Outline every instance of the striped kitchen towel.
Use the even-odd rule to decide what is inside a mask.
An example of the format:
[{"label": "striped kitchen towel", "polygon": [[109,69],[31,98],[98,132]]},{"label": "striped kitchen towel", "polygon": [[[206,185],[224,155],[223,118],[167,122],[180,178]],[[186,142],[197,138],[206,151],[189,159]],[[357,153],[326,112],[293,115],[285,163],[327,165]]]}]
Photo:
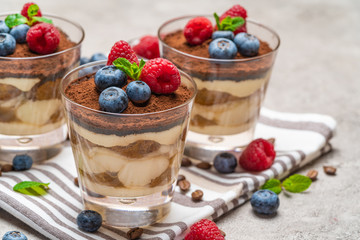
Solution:
[{"label": "striped kitchen towel", "polygon": [[[291,172],[331,150],[329,141],[333,135],[336,123],[334,119],[328,116],[313,114],[297,114],[276,112],[264,108],[261,112],[261,117],[256,129],[256,137],[269,138],[275,138],[277,155],[274,163],[270,169],[259,173],[247,172],[239,168],[234,174],[220,174],[215,171],[199,169],[193,166],[181,169],[181,173],[191,182],[191,189],[185,194],[176,189],[170,214],[160,222],[152,225],[144,229],[142,239],[182,239],[188,227],[201,218],[215,219],[223,214],[244,203],[250,196],[253,191],[258,188],[269,178],[283,178]],[[51,239],[74,239],[78,240],[87,239],[93,240],[98,239],[126,239],[126,233],[128,229],[118,229],[102,226],[97,233],[90,234],[80,231],[76,224],[76,218],[79,212],[83,209],[80,196],[79,190],[73,183],[76,172],[71,149],[68,145],[61,153],[52,159],[40,165],[35,165],[30,170],[22,172],[6,172],[0,179],[0,206],[5,210],[45,236]],[[29,181],[50,182],[51,189],[47,195],[39,197],[24,195],[13,191],[12,186],[21,181]],[[191,201],[191,190],[200,189],[204,192],[203,201],[195,202]]]}]

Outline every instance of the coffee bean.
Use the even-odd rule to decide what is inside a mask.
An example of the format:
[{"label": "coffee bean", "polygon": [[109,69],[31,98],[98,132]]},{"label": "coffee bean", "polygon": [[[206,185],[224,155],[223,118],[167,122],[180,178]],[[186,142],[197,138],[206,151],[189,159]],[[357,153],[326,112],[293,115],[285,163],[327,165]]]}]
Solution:
[{"label": "coffee bean", "polygon": [[210,164],[206,162],[201,162],[199,163],[195,166],[201,169],[210,169],[211,168],[211,164]]},{"label": "coffee bean", "polygon": [[74,179],[74,183],[78,188],[79,186],[78,177],[75,177]]},{"label": "coffee bean", "polygon": [[186,179],[184,175],[179,174],[177,180],[177,184],[178,186],[179,182]]},{"label": "coffee bean", "polygon": [[189,159],[184,157],[185,158],[182,158],[181,166],[183,167],[187,167],[192,165],[191,159],[190,161]]},{"label": "coffee bean", "polygon": [[308,171],[308,172],[306,176],[308,177],[313,181],[315,181],[317,179],[318,171],[316,170],[312,170]]},{"label": "coffee bean", "polygon": [[334,167],[330,166],[323,166],[324,172],[328,175],[334,175],[336,174],[336,170],[338,170]]},{"label": "coffee bean", "polygon": [[5,164],[4,166],[3,164],[1,168],[2,172],[9,172],[13,170],[13,166],[10,164]]},{"label": "coffee bean", "polygon": [[194,190],[196,191],[192,192],[191,197],[192,195],[192,200],[194,201],[198,201],[202,200],[203,195],[203,191],[199,190]]},{"label": "coffee bean", "polygon": [[189,190],[191,186],[190,182],[184,179],[184,180],[179,181],[178,184],[181,191],[185,191],[184,192]]},{"label": "coffee bean", "polygon": [[133,240],[137,239],[142,235],[143,231],[143,229],[141,228],[135,227],[137,228],[133,228],[128,231],[127,234],[128,239]]}]

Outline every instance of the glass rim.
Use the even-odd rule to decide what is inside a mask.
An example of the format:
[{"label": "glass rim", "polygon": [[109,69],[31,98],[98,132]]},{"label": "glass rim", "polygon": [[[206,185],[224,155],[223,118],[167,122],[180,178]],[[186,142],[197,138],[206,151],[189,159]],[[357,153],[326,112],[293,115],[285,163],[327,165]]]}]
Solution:
[{"label": "glass rim", "polygon": [[165,110],[147,113],[132,114],[116,113],[108,112],[94,109],[87,107],[75,102],[67,97],[65,93],[65,88],[66,88],[63,83],[66,79],[67,78],[72,74],[88,67],[93,67],[99,65],[105,64],[106,66],[107,60],[99,60],[101,61],[97,61],[85,64],[77,67],[73,69],[67,73],[65,75],[62,79],[60,85],[60,91],[63,98],[67,101],[74,105],[92,112],[113,116],[124,117],[132,117],[147,116],[160,114],[170,112],[183,107],[189,104],[195,97],[197,93],[197,86],[195,82],[192,77],[188,74],[180,70],[179,69],[180,75],[184,76],[190,81],[194,88],[194,91],[191,97],[185,102],[177,106]]},{"label": "glass rim", "polygon": [[[85,32],[81,25],[71,20],[58,16],[54,14],[43,14],[43,16],[54,18],[64,21],[71,24],[80,30],[81,34],[81,36],[80,40],[76,42],[74,46],[58,52],[38,56],[28,57],[12,57],[0,56],[0,60],[26,60],[39,59],[43,59],[50,58],[54,56],[60,55],[66,52],[70,51],[79,47],[83,41],[85,37]],[[2,13],[1,12],[0,17],[3,17],[8,15],[18,13],[16,12],[9,12],[7,13]]]},{"label": "glass rim", "polygon": [[215,63],[227,63],[242,62],[246,62],[264,58],[272,54],[276,53],[280,45],[280,38],[278,34],[271,28],[266,25],[260,23],[256,21],[251,19],[247,19],[246,22],[259,26],[267,30],[273,34],[276,38],[278,40],[277,44],[274,49],[270,52],[259,56],[252,57],[240,59],[218,59],[201,57],[186,53],[176,49],[170,46],[163,41],[161,37],[161,33],[162,29],[168,25],[168,24],[181,20],[193,18],[201,16],[204,17],[214,17],[211,15],[185,15],[187,16],[182,16],[171,19],[163,23],[159,28],[157,32],[157,36],[161,44],[162,44],[170,49],[175,52],[184,56],[199,60],[207,61]]}]

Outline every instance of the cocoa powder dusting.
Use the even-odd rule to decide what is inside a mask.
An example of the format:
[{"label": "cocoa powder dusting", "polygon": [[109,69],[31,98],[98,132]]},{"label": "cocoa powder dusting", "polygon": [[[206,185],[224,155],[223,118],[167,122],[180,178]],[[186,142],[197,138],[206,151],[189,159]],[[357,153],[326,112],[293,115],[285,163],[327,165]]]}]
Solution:
[{"label": "cocoa powder dusting", "polygon": [[[202,44],[194,46],[193,45],[189,45],[186,40],[183,33],[183,30],[179,30],[177,31],[166,35],[163,41],[170,46],[180,51],[193,55],[206,58],[210,58],[209,52],[208,51],[209,45],[212,40],[213,39],[208,39]],[[263,55],[272,51],[272,50],[269,45],[265,42],[259,39],[260,42],[260,46],[258,55]],[[238,53],[237,54],[235,58],[236,59],[241,59],[248,58],[250,57],[245,57]]]},{"label": "cocoa powder dusting", "polygon": [[[175,107],[180,105],[184,103],[191,98],[192,94],[188,88],[184,86],[180,86],[174,93],[166,95],[162,95],[152,94],[150,99],[148,103],[144,106],[137,106],[133,104],[130,100],[128,106],[124,112],[121,113],[126,114],[138,114],[156,112],[161,111]],[[100,110],[99,102],[98,101],[100,93],[96,89],[94,81],[94,75],[88,75],[81,78],[75,80],[66,88],[65,93],[69,99],[79,104],[92,109]],[[131,82],[128,79],[128,83],[122,88],[126,92],[126,85]]]}]

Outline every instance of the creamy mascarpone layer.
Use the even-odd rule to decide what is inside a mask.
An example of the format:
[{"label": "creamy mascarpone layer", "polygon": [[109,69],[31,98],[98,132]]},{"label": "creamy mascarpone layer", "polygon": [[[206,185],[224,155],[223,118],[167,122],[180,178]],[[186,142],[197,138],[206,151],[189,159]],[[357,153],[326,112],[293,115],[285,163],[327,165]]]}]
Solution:
[{"label": "creamy mascarpone layer", "polygon": [[4,78],[0,79],[0,84],[5,84],[13,86],[24,92],[26,92],[32,89],[34,85],[35,85],[42,80],[38,78],[22,78],[6,77],[8,78]]},{"label": "creamy mascarpone layer", "polygon": [[7,100],[3,100],[1,101],[0,99],[0,108],[15,108],[22,103],[22,101],[26,99],[24,93],[21,93],[21,94],[17,96]]},{"label": "creamy mascarpone layer", "polygon": [[224,126],[218,125],[202,126],[198,126],[190,125],[190,129],[188,130],[198,133],[209,135],[231,135],[240,133],[244,132],[248,130],[255,125],[255,121],[254,120],[237,126]]},{"label": "creamy mascarpone layer", "polygon": [[270,77],[271,73],[271,71],[269,71],[265,77],[256,79],[246,80],[241,81],[237,82],[233,80],[220,80],[208,81],[204,81],[196,77],[192,77],[196,83],[198,88],[198,90],[205,89],[212,91],[225,92],[230,94],[236,97],[245,97],[250,95],[257,91],[259,89],[263,87]]},{"label": "creamy mascarpone layer", "polygon": [[181,135],[184,128],[184,126],[180,125],[175,126],[167,130],[159,132],[151,132],[135,134],[128,135],[124,136],[120,136],[113,134],[109,135],[97,133],[88,130],[84,128],[72,121],[71,124],[73,128],[80,136],[93,143],[97,145],[106,147],[121,146],[126,146],[137,141],[144,140],[152,140],[162,145],[170,145],[176,143]]},{"label": "creamy mascarpone layer", "polygon": [[58,122],[45,124],[40,126],[25,123],[17,122],[0,122],[0,134],[9,135],[32,135],[46,133],[58,128],[62,125],[65,124],[65,121],[60,121]]}]

